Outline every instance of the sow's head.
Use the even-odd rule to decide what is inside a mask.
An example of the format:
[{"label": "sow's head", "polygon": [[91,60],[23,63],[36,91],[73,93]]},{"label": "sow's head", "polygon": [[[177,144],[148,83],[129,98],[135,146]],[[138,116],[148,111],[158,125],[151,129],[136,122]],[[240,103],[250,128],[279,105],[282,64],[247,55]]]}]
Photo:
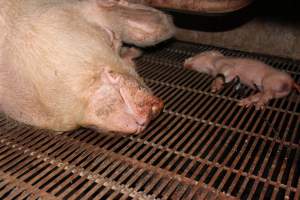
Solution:
[{"label": "sow's head", "polygon": [[102,73],[101,78],[98,85],[91,94],[89,98],[89,101],[85,116],[84,126],[90,127],[103,132],[115,132],[119,134],[137,134],[142,132],[153,118],[159,114],[163,107],[163,101],[154,96],[151,92],[139,78],[126,73],[115,72],[109,69],[104,69]]}]

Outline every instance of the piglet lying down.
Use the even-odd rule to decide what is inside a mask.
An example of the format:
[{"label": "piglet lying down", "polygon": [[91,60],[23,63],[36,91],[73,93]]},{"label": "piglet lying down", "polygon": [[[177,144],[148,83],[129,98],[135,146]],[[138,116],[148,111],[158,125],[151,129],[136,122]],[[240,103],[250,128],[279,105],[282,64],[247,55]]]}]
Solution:
[{"label": "piglet lying down", "polygon": [[225,83],[227,83],[237,78],[244,84],[254,89],[259,89],[258,93],[241,100],[238,105],[248,107],[255,104],[256,109],[263,109],[269,100],[275,98],[280,98],[288,95],[294,87],[300,93],[300,86],[296,84],[289,74],[275,69],[259,61],[250,59],[226,57],[217,51],[206,51],[208,52],[201,53],[193,57],[187,59],[184,63],[184,67],[208,74],[214,76],[215,78],[212,84],[212,92],[216,92],[222,89]]},{"label": "piglet lying down", "polygon": [[171,37],[174,32],[174,27],[170,18],[161,12],[148,7],[116,0],[12,0],[0,0],[0,109],[10,117],[21,122],[43,128],[61,131],[72,130],[80,126],[91,127],[104,132],[117,132],[123,134],[139,133],[144,130],[148,123],[159,113],[163,106],[163,102],[152,94],[135,71],[132,59],[138,55],[138,51],[131,49],[121,49],[122,42],[143,46],[153,45]]}]

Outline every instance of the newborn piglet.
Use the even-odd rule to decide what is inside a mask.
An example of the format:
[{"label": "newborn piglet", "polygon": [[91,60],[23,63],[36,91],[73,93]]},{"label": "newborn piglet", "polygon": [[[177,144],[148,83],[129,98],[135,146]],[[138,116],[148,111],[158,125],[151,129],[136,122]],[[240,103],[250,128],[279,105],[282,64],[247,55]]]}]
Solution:
[{"label": "newborn piglet", "polygon": [[187,59],[184,63],[184,67],[208,74],[214,76],[215,78],[212,84],[211,92],[218,92],[224,87],[224,83],[228,83],[235,79],[239,79],[241,83],[245,84],[251,88],[259,91],[258,93],[240,100],[238,105],[245,107],[255,106],[257,110],[263,109],[269,100],[275,98],[279,98],[287,96],[294,88],[300,93],[300,86],[294,82],[290,75],[282,71],[277,70],[266,64],[257,60],[242,58],[225,57],[224,55],[217,51],[208,51],[196,55],[193,57]]}]

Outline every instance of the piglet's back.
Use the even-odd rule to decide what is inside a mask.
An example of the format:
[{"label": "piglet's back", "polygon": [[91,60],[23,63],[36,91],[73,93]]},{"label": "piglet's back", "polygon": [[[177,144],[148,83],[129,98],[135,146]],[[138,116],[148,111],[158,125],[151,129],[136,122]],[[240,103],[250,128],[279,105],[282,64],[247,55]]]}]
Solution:
[{"label": "piglet's back", "polygon": [[277,70],[266,64],[261,61],[253,59],[243,58],[233,58],[229,57],[231,58],[225,58],[233,64],[236,69],[239,73],[239,74],[243,74],[245,73],[250,74],[254,76],[255,75],[265,76],[265,75],[270,73],[274,73],[281,72]]}]

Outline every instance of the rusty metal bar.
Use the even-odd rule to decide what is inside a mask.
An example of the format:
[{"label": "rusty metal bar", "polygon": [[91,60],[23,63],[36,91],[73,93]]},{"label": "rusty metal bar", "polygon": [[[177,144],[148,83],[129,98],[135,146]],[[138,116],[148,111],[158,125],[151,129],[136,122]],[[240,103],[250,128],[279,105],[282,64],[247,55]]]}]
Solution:
[{"label": "rusty metal bar", "polygon": [[[271,101],[265,111],[256,111],[252,108],[244,109],[237,106],[237,98],[232,84],[217,94],[210,93],[212,77],[182,68],[182,63],[184,59],[199,52],[216,49],[227,55],[259,59],[291,74],[299,83],[300,75],[300,62],[292,60],[214,47],[206,45],[196,45],[174,41],[167,45],[150,50],[137,60],[137,70],[154,93],[165,101],[164,112],[152,122],[144,133],[127,137],[107,135],[82,128],[75,131],[59,134],[18,124],[0,114],[0,199],[36,199],[40,197],[47,199],[182,199],[280,199],[284,198],[299,199],[300,181],[300,155],[299,132],[300,101],[299,94],[294,93],[286,98]],[[253,93],[251,89],[246,89],[247,94]]]}]

